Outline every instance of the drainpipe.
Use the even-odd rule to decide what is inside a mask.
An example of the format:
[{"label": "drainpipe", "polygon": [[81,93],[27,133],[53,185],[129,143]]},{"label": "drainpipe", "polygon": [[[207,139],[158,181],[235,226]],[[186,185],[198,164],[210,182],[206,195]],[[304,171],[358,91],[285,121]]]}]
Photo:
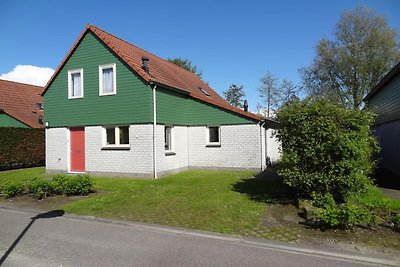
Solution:
[{"label": "drainpipe", "polygon": [[[262,122],[260,121],[260,149],[261,157],[260,168],[262,172],[263,170],[263,165],[264,155],[262,147],[263,143],[262,138],[262,131],[264,124],[265,126],[266,121],[262,121]],[[265,146],[265,150],[266,152],[266,148]]]},{"label": "drainpipe", "polygon": [[156,113],[156,91],[157,85],[154,85],[153,89],[152,87],[153,99],[153,174],[154,179],[157,179],[157,159],[156,155],[157,151],[156,146],[156,118],[157,120]]}]

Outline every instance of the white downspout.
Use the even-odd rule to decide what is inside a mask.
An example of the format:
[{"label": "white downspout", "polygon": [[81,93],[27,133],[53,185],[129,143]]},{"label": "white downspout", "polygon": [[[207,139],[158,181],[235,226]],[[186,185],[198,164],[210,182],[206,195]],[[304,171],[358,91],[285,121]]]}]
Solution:
[{"label": "white downspout", "polygon": [[[261,157],[260,168],[262,172],[263,170],[263,161],[264,155],[262,147],[263,147],[262,131],[263,127],[266,122],[265,121],[261,123],[260,124],[260,149]],[[266,146],[265,149],[266,151]]]},{"label": "white downspout", "polygon": [[156,146],[156,118],[157,120],[156,113],[156,91],[157,85],[154,85],[153,89],[152,87],[153,95],[153,171],[154,179],[157,179],[157,159],[156,155],[157,151]]}]

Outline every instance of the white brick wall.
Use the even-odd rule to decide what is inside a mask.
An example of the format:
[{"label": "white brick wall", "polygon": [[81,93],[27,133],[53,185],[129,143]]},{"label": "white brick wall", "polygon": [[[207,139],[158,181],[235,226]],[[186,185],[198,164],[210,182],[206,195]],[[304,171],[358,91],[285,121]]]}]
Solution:
[{"label": "white brick wall", "polygon": [[164,132],[164,125],[157,125],[157,134],[156,132],[157,140],[157,150],[158,168],[158,172],[162,172],[184,168],[188,168],[188,127],[184,126],[174,126],[172,129],[172,143],[173,151],[175,155],[165,155],[164,139],[165,141]]},{"label": "white brick wall", "polygon": [[151,175],[153,171],[152,150],[153,145],[152,136],[152,125],[149,124],[145,125],[130,125],[130,150],[102,150],[103,144],[103,127],[97,126],[85,127],[86,171],[90,172],[119,173],[141,175]]},{"label": "white brick wall", "polygon": [[220,139],[221,143],[221,147],[206,147],[207,141],[207,127],[188,127],[189,155],[189,166],[194,167],[229,168],[248,168],[261,169],[261,152],[260,148],[261,144],[260,137],[260,127],[256,124],[250,124],[248,125],[226,125],[221,126],[221,135]]},{"label": "white brick wall", "polygon": [[[260,169],[265,167],[265,151],[274,163],[280,158],[278,151],[279,145],[275,138],[271,138],[272,130],[261,130],[261,140],[260,136],[260,128],[256,123],[247,125],[233,125],[221,126],[221,147],[207,147],[208,128],[204,126],[189,127],[183,126],[173,126],[173,151],[176,155],[166,155],[164,145],[164,125],[157,125],[156,131],[157,141],[157,168],[159,173],[191,167]],[[86,171],[95,173],[124,174],[147,176],[152,176],[153,170],[153,124],[144,125],[130,125],[130,150],[102,150],[104,137],[103,126],[85,126],[85,151]],[[69,128],[51,128],[46,130],[46,168],[50,171],[68,171]]]},{"label": "white brick wall", "polygon": [[68,151],[69,147],[68,140],[69,130],[66,128],[51,128],[45,130],[46,138],[46,169],[50,171],[64,171],[64,172],[68,171]]},{"label": "white brick wall", "polygon": [[268,129],[267,132],[267,154],[270,158],[271,162],[274,164],[280,161],[281,157],[281,150],[280,152],[281,145],[279,141],[277,139],[274,134],[275,130],[271,129]]}]

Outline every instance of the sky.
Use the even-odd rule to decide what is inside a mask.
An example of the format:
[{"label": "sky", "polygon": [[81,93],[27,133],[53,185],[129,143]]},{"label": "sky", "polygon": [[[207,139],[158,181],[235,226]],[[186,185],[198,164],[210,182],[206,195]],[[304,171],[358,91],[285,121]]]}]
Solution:
[{"label": "sky", "polygon": [[255,111],[257,103],[263,103],[256,90],[261,86],[260,78],[268,71],[281,80],[285,78],[300,86],[301,80],[298,70],[311,64],[317,42],[323,38],[333,39],[336,24],[344,11],[349,11],[360,5],[373,9],[379,15],[386,17],[389,25],[400,32],[400,0],[347,0],[325,1],[277,0],[241,1],[229,0],[175,1],[127,1],[113,0],[108,3],[104,1],[64,0],[10,0],[0,2],[0,78],[35,84],[44,85],[70,49],[88,23],[92,24],[152,53],[166,59],[176,57],[187,58],[203,72],[203,79],[220,94],[232,84],[243,85],[251,110]]}]

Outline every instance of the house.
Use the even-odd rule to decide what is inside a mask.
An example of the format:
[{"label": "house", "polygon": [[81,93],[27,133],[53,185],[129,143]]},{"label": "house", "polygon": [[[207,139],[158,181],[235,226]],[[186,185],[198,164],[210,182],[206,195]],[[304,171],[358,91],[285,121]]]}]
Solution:
[{"label": "house", "polygon": [[0,80],[0,127],[11,127],[34,128],[43,128],[43,99],[41,95],[43,91],[43,87],[27,84],[4,80]]},{"label": "house", "polygon": [[102,175],[157,176],[168,172],[194,168],[263,169],[267,166],[268,160],[275,161],[279,159],[276,142],[271,133],[277,124],[260,116],[232,106],[194,74],[156,56],[92,25],[88,25],[59,66],[45,88],[44,95],[46,133],[46,168],[47,172],[93,173]]},{"label": "house", "polygon": [[377,138],[381,148],[381,159],[380,163],[381,167],[395,173],[400,174],[400,94],[400,62],[370,91],[370,92],[364,99],[369,109],[373,111],[377,116],[374,125],[374,132]]}]

